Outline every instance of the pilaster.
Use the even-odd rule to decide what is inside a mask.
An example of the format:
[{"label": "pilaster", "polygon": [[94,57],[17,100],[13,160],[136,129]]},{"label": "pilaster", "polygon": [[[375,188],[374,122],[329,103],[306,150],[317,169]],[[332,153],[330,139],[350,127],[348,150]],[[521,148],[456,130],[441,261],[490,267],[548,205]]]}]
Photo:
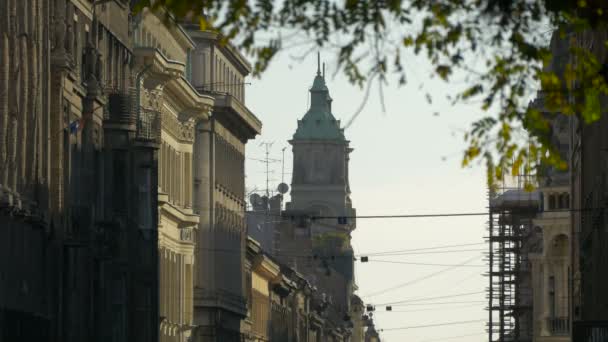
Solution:
[{"label": "pilaster", "polygon": [[212,227],[214,206],[212,203],[212,198],[213,186],[211,181],[212,169],[212,144],[213,136],[212,125],[209,120],[200,120],[197,124],[196,128],[193,159],[194,175],[193,207],[195,212],[200,215],[200,219],[197,233],[195,253],[195,279],[194,284],[195,292],[204,288],[214,288],[215,260],[215,255],[212,251],[213,246],[214,234]]}]

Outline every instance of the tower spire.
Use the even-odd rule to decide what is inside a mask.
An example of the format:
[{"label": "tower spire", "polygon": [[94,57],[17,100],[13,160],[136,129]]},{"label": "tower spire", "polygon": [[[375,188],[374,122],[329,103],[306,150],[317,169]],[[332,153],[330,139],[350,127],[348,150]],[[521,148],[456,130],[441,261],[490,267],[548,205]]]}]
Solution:
[{"label": "tower spire", "polygon": [[317,69],[317,76],[320,76],[321,75],[320,64],[320,52],[318,52],[317,55],[318,68]]}]

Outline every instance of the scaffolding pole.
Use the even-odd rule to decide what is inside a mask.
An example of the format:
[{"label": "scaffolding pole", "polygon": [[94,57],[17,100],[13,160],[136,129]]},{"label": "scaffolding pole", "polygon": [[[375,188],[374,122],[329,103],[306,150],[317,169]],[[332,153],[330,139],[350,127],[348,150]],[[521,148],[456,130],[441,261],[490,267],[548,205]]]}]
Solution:
[{"label": "scaffolding pole", "polygon": [[488,244],[489,283],[488,292],[488,342],[532,342],[532,333],[530,321],[532,311],[531,302],[531,289],[526,288],[530,286],[526,281],[529,277],[529,269],[522,266],[522,260],[527,263],[527,255],[523,255],[522,250],[524,236],[532,229],[532,220],[538,211],[540,201],[537,193],[528,192],[520,188],[504,190],[498,195],[489,194]]}]

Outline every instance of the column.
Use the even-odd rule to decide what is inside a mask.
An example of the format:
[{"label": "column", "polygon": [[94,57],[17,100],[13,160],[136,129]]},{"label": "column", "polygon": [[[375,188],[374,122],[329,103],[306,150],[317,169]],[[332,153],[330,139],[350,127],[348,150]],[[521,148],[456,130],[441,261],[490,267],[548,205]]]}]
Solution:
[{"label": "column", "polygon": [[180,324],[184,324],[183,316],[183,312],[184,312],[183,308],[185,304],[184,301],[184,292],[183,265],[183,261],[184,257],[182,254],[178,254],[177,262],[177,266],[178,274],[177,281],[178,287],[177,291],[179,300],[178,303],[178,308],[177,312],[176,321]]},{"label": "column", "polygon": [[35,168],[36,164],[36,153],[38,142],[38,133],[40,129],[40,124],[39,105],[41,98],[39,84],[41,80],[40,77],[39,58],[41,34],[39,27],[40,14],[39,12],[40,0],[32,0],[32,3],[28,10],[27,16],[32,17],[28,22],[29,26],[28,30],[31,38],[29,40],[29,58],[28,60],[30,73],[29,78],[30,94],[32,94],[27,111],[30,128],[28,133],[29,139],[27,146],[26,161],[26,182],[30,191],[33,191],[32,187],[36,182],[37,173]]},{"label": "column", "polygon": [[561,317],[568,317],[569,319],[570,314],[570,310],[569,303],[570,305],[569,277],[569,260],[568,256],[563,256],[561,263],[562,273],[562,286],[560,290],[560,309],[559,313]]},{"label": "column", "polygon": [[9,100],[8,91],[9,87],[10,67],[11,62],[9,52],[10,48],[9,43],[9,39],[10,29],[9,24],[10,20],[9,9],[9,0],[0,1],[0,89],[3,89],[0,92],[0,143],[0,171],[0,196],[2,195],[3,189],[7,184],[8,176],[8,171],[7,158],[8,152],[6,143],[7,139],[9,118],[8,116],[9,108]]},{"label": "column", "polygon": [[211,216],[212,212],[211,193],[213,189],[211,182],[211,142],[212,138],[211,123],[208,121],[198,121],[196,129],[193,160],[194,158],[194,189],[193,194],[194,200],[193,207],[194,211],[200,215],[195,251],[194,288],[213,288],[214,278],[214,256],[211,252],[212,245]]},{"label": "column", "polygon": [[20,88],[18,73],[19,43],[17,36],[18,31],[17,20],[17,2],[13,0],[8,1],[10,17],[9,24],[9,31],[10,35],[9,42],[10,59],[9,70],[9,81],[11,86],[5,90],[8,92],[9,104],[9,110],[7,128],[8,143],[7,144],[7,179],[6,184],[12,191],[16,191],[16,159],[17,131],[18,129],[17,124],[19,92]]},{"label": "column", "polygon": [[163,171],[164,153],[164,144],[162,141],[158,152],[158,180],[159,178],[158,187],[163,190],[163,179],[164,175]]},{"label": "column", "polygon": [[17,119],[19,125],[17,135],[18,146],[16,155],[17,169],[16,183],[19,192],[23,195],[26,183],[26,157],[28,141],[28,112],[30,99],[29,88],[29,70],[28,41],[30,32],[28,30],[28,17],[30,14],[29,8],[31,7],[30,1],[21,0],[20,3],[19,14],[20,18],[19,43],[20,47],[19,64],[20,93],[19,99]]},{"label": "column", "polygon": [[543,311],[541,327],[541,333],[540,331],[541,336],[546,336],[550,335],[548,319],[550,317],[549,296],[549,276],[551,267],[550,266],[550,261],[546,258],[542,264],[543,268],[543,285],[541,291],[542,291],[543,305],[542,304]]},{"label": "column", "polygon": [[164,274],[165,269],[164,268],[164,248],[161,247],[159,253],[159,266],[160,270],[159,279],[159,291],[160,295],[159,308],[159,315],[162,316],[164,315],[164,297],[165,293]]},{"label": "column", "polygon": [[184,158],[184,153],[180,151],[178,151],[178,159],[177,168],[178,166],[177,178],[179,193],[179,205],[185,207],[184,188]]},{"label": "column", "polygon": [[175,324],[177,321],[177,308],[179,301],[178,293],[177,288],[177,254],[174,252],[172,252],[171,263],[171,285],[172,283],[171,290],[171,321]]}]

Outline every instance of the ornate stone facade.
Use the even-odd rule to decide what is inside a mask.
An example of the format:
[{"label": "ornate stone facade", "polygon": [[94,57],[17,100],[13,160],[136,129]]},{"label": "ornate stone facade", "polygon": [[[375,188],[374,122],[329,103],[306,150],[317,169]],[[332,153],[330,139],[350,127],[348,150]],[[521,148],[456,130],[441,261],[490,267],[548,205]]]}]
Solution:
[{"label": "ornate stone facade", "polygon": [[[298,127],[290,143],[293,147],[294,159],[291,199],[282,215],[285,219],[280,223],[271,225],[274,244],[272,252],[279,262],[296,270],[317,290],[311,300],[312,310],[308,322],[307,341],[353,341],[352,336],[362,342],[364,328],[362,304],[356,301],[353,256],[353,252],[350,242],[350,234],[355,227],[355,210],[352,206],[348,176],[348,165],[351,149],[338,120],[332,114],[331,105],[332,101],[323,76],[318,70],[311,89],[311,106],[302,119],[298,121]],[[249,219],[254,224],[261,220]],[[259,212],[251,214],[260,216]]]},{"label": "ornate stone facade", "polygon": [[193,288],[196,263],[194,256],[199,215],[193,211],[193,179],[195,126],[197,122],[209,120],[209,114],[215,100],[210,96],[199,94],[184,76],[187,65],[187,56],[194,47],[193,43],[184,31],[175,28],[176,23],[165,25],[162,16],[145,10],[136,17],[134,34],[136,38],[135,61],[139,67],[147,69],[142,78],[141,104],[160,113],[161,131],[159,158],[158,192],[160,272],[159,294],[160,300],[160,341],[183,342],[190,340],[192,332],[195,327],[193,320]]},{"label": "ornate stone facade", "polygon": [[[241,320],[247,315],[245,282],[244,159],[246,142],[260,133],[261,123],[244,104],[244,79],[252,68],[238,52],[221,44],[217,35],[192,29],[187,33],[177,25],[165,25],[161,15],[144,11],[133,17],[128,0],[97,2],[86,0],[9,0],[0,2],[0,291],[0,340],[81,341],[240,341],[242,336]],[[224,248],[237,251],[226,255]]]},{"label": "ornate stone facade", "polygon": [[210,119],[197,122],[195,137],[194,158],[194,211],[201,216],[197,232],[195,259],[196,269],[194,287],[194,323],[197,327],[194,333],[194,341],[242,341],[241,323],[247,313],[245,286],[245,245],[247,236],[244,215],[245,210],[244,191],[244,167],[246,142],[261,132],[261,123],[244,104],[244,79],[251,71],[251,65],[232,47],[221,44],[216,33],[199,31],[198,25],[184,25],[195,44],[191,57],[192,83],[198,91],[215,98]]},{"label": "ornate stone facade", "polygon": [[90,1],[76,0],[11,0],[0,2],[0,203],[0,292],[0,339],[13,341],[28,340],[53,341],[154,341],[158,336],[157,284],[156,189],[156,142],[142,137],[130,94],[135,76],[130,63],[132,53],[128,2],[112,1],[94,9]]}]

